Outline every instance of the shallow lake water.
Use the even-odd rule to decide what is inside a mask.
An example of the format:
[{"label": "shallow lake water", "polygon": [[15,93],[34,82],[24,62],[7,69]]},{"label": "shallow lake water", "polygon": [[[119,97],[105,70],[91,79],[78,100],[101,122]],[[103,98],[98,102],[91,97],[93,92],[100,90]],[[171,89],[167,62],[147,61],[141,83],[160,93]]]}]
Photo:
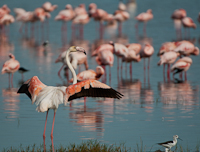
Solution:
[{"label": "shallow lake water", "polygon": [[[76,36],[72,41],[71,22],[67,24],[67,35],[62,34],[61,29],[61,22],[54,21],[54,17],[63,9],[66,4],[70,4],[74,7],[79,5],[82,1],[67,0],[69,1],[50,1],[54,4],[55,3],[59,6],[55,11],[51,13],[49,24],[45,24],[42,31],[41,24],[37,24],[34,31],[35,35],[31,37],[31,30],[27,35],[19,33],[20,23],[15,22],[7,28],[8,36],[8,40],[0,43],[0,66],[8,59],[8,52],[13,53],[22,66],[30,71],[24,74],[24,80],[18,72],[14,73],[13,87],[9,87],[8,74],[0,75],[0,149],[12,147],[18,148],[21,144],[24,147],[35,144],[38,146],[43,143],[43,132],[46,115],[46,113],[39,113],[35,110],[36,106],[31,104],[30,98],[23,94],[20,95],[16,93],[22,82],[36,75],[45,85],[56,86],[69,85],[63,71],[61,73],[61,79],[57,74],[62,64],[54,62],[60,53],[71,45],[83,46],[88,52],[88,61],[90,69],[95,69],[97,65],[95,58],[91,57],[91,52],[101,43],[112,41],[125,44],[132,43],[143,43],[147,41],[151,43],[156,51],[150,59],[150,68],[144,71],[144,64],[148,64],[143,59],[138,63],[133,63],[131,76],[128,65],[126,70],[124,63],[122,72],[117,70],[117,57],[115,56],[114,64],[109,75],[109,67],[106,67],[107,71],[106,79],[105,83],[109,85],[124,95],[121,100],[96,98],[87,98],[86,107],[84,107],[84,99],[82,98],[73,101],[71,106],[60,105],[56,114],[54,130],[54,147],[66,146],[72,143],[80,143],[89,139],[96,139],[102,143],[113,144],[119,144],[123,143],[132,149],[136,149],[136,144],[141,144],[141,140],[146,147],[146,151],[159,149],[165,150],[160,146],[155,143],[172,140],[173,135],[177,134],[184,141],[178,141],[178,145],[194,150],[200,139],[200,112],[199,108],[200,62],[199,56],[191,56],[193,62],[187,73],[187,81],[172,80],[172,75],[170,80],[163,76],[163,68],[156,65],[160,58],[156,55],[162,43],[169,41],[176,41],[177,38],[173,23],[170,17],[172,13],[175,9],[182,8],[186,10],[188,16],[192,18],[197,25],[197,29],[191,29],[189,39],[198,47],[200,47],[200,25],[197,19],[199,11],[200,1],[196,0],[191,1],[185,0],[169,1],[141,0],[133,4],[129,4],[130,19],[124,23],[122,30],[123,34],[119,37],[117,29],[106,28],[104,35],[103,40],[99,40],[98,24],[92,20],[84,26],[84,39],[79,40]],[[13,9],[18,7],[27,10],[32,11],[37,7],[39,7],[46,1],[42,0],[37,2],[32,0],[9,1],[1,0],[0,5],[7,4],[12,11],[11,14],[14,15]],[[136,20],[133,18],[138,14],[145,11],[151,7],[155,18],[147,23],[146,33],[142,31],[143,25],[139,23],[139,30],[137,33],[135,28]],[[112,13],[117,9],[118,1],[114,0],[101,0],[96,2],[98,7],[106,10],[107,12]],[[53,110],[50,110],[47,123],[46,138],[46,145],[48,148],[51,144],[50,134],[53,117]],[[42,47],[43,41],[48,39],[49,43],[48,51],[43,52]],[[89,0],[85,2],[86,8],[93,1]],[[82,65],[81,70],[85,70]],[[184,40],[184,32],[182,36]],[[176,78],[180,78],[177,74]]]}]

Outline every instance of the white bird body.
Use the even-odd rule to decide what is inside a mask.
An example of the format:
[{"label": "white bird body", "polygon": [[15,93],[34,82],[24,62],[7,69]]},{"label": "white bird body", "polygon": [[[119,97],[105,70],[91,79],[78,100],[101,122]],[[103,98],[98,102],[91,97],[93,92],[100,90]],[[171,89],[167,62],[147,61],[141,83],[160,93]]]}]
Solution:
[{"label": "white bird body", "polygon": [[171,148],[175,146],[177,144],[177,140],[178,138],[181,139],[177,136],[179,135],[174,135],[173,137],[173,141],[169,141],[161,143],[159,143],[157,144],[164,146],[162,147],[169,148],[171,151]]},{"label": "white bird body", "polygon": [[65,97],[65,92],[67,88],[68,87],[63,86],[61,87],[48,86],[44,87],[36,97],[35,103],[37,106],[36,110],[39,112],[45,112],[49,110],[47,109],[54,109],[55,112],[58,108],[59,104],[63,104],[65,100],[64,95]]},{"label": "white bird body", "polygon": [[160,56],[160,62],[159,60],[158,65],[166,64],[170,64],[174,63],[178,56],[178,53],[177,53],[173,51],[169,52],[167,52]]},{"label": "white bird body", "polygon": [[199,53],[199,48],[194,46],[194,44],[188,41],[184,41],[186,40],[182,41],[181,41],[176,44],[177,46],[174,50],[175,52],[179,52],[184,55],[187,56],[192,55],[190,54],[194,55],[198,55]]},{"label": "white bird body", "polygon": [[105,97],[116,98],[120,99],[123,95],[113,89],[107,85],[98,81],[94,80],[88,80],[82,81],[77,83],[77,77],[75,72],[69,60],[69,53],[71,52],[75,52],[79,51],[86,54],[84,49],[80,47],[71,46],[67,51],[66,56],[66,58],[67,64],[72,73],[73,77],[73,85],[71,85],[67,87],[63,86],[59,87],[47,86],[40,81],[37,76],[33,76],[32,78],[28,80],[19,88],[18,93],[25,93],[32,101],[33,104],[34,102],[37,106],[36,110],[39,112],[47,112],[46,117],[45,126],[43,136],[44,140],[45,138],[46,125],[47,121],[48,113],[49,109],[54,109],[54,115],[51,134],[51,139],[53,139],[53,133],[55,118],[56,111],[59,105],[60,104],[64,103],[65,104],[74,99],[82,97]]},{"label": "white bird body", "polygon": [[118,43],[114,43],[114,54],[115,54],[120,57],[126,57],[128,53],[128,49],[125,45]]},{"label": "white bird body", "polygon": [[171,72],[172,71],[178,70],[177,71],[173,73],[175,74],[183,71],[187,71],[191,65],[192,63],[192,59],[188,57],[184,57],[182,58],[181,58],[178,60],[177,61],[171,68]]}]

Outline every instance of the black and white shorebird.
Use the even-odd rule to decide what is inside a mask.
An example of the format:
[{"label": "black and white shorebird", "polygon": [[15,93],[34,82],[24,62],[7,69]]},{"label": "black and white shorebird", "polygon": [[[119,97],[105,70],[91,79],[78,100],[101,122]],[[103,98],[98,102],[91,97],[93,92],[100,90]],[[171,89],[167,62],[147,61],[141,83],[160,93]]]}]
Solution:
[{"label": "black and white shorebird", "polygon": [[22,76],[22,81],[23,79],[24,78],[23,73],[30,71],[22,67],[21,66],[18,70],[19,74],[20,72]]},{"label": "black and white shorebird", "polygon": [[183,140],[179,138],[178,135],[174,135],[173,137],[173,141],[169,141],[161,143],[157,143],[160,145],[170,150],[171,152],[171,148],[174,147],[177,143],[177,139]]}]

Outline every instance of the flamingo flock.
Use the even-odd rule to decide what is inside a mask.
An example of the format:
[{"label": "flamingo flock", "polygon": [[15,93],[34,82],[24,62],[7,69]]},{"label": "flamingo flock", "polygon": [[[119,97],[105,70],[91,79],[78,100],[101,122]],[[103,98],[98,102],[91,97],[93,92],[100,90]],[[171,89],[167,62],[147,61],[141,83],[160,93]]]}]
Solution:
[{"label": "flamingo flock", "polygon": [[[76,46],[72,46],[59,53],[55,63],[61,62],[62,66],[58,71],[58,76],[61,77],[61,71],[65,66],[66,72],[66,77],[68,82],[74,84],[67,86],[59,86],[61,87],[48,86],[42,83],[37,76],[34,76],[23,83],[23,85],[19,88],[18,93],[25,93],[37,106],[36,110],[39,112],[46,112],[46,117],[43,138],[45,139],[46,126],[49,108],[54,110],[54,115],[51,133],[51,137],[53,140],[53,132],[56,112],[60,104],[65,104],[76,98],[85,97],[98,97],[115,98],[120,99],[123,95],[106,84],[107,73],[106,70],[107,65],[109,68],[109,79],[111,82],[111,70],[112,69],[116,58],[117,60],[117,77],[120,70],[123,74],[123,63],[125,63],[125,69],[127,69],[127,64],[130,64],[130,74],[132,79],[132,62],[136,63],[144,61],[144,71],[150,70],[150,58],[156,53],[153,44],[148,42],[142,43],[122,43],[111,39],[104,43],[98,44],[98,46],[91,50]],[[118,35],[122,37],[122,23],[130,19],[130,15],[126,10],[126,6],[120,3],[117,9],[111,14],[100,8],[94,3],[88,5],[88,12],[84,3],[74,8],[69,4],[65,5],[63,9],[55,16],[54,20],[62,22],[61,30],[62,36],[62,42],[64,46],[66,46],[67,40],[67,24],[71,21],[72,40],[84,40],[84,26],[89,23],[92,18],[99,23],[99,27],[98,31],[100,40],[104,38],[105,22],[108,24],[118,23]],[[189,69],[193,62],[190,56],[192,55],[196,56],[199,55],[199,48],[189,41],[185,40],[179,40],[181,37],[181,25],[185,28],[195,28],[197,27],[192,18],[188,17],[186,11],[183,9],[176,9],[171,17],[174,21],[178,39],[172,42],[164,42],[161,46],[157,54],[160,59],[157,64],[159,66],[163,65],[163,76],[165,76],[165,65],[168,65],[167,73],[167,77],[170,81],[170,74],[172,71],[173,79],[177,73],[181,73],[179,78],[182,79],[182,73],[185,72],[185,80],[187,80],[186,72]],[[27,36],[28,30],[28,24],[31,23],[31,37],[35,37],[36,23],[41,22],[41,33],[44,34],[44,26],[48,28],[48,20],[51,16],[50,12],[52,12],[59,7],[57,5],[53,5],[49,2],[45,2],[42,6],[37,8],[33,11],[27,11],[21,8],[14,8],[15,16],[10,15],[11,10],[4,4],[0,9],[0,14],[1,40],[8,35],[5,29],[10,24],[14,22],[15,20],[22,23],[19,31]],[[10,59],[5,62],[2,68],[2,74],[7,73],[9,74],[9,82],[13,88],[13,74],[17,71],[23,74],[23,73],[29,71],[21,67],[20,66],[20,62],[16,60],[14,55],[11,53],[8,55]],[[152,9],[148,9],[147,11],[140,14],[135,17],[138,22],[135,26],[138,30],[138,23],[143,21],[143,31],[146,33],[147,22],[154,18]],[[86,54],[86,51],[93,58],[97,65],[96,70],[91,69],[88,63],[89,58]],[[44,51],[48,43],[44,43],[42,47]],[[75,71],[79,65],[79,68],[78,76]],[[145,61],[147,57],[148,62],[147,69]],[[80,66],[84,65],[85,69],[83,71]],[[200,13],[197,20],[200,22]],[[72,77],[68,74],[70,69]],[[44,35],[41,41],[44,42]],[[79,34],[77,38],[77,31]],[[11,73],[12,77],[10,78]]]}]

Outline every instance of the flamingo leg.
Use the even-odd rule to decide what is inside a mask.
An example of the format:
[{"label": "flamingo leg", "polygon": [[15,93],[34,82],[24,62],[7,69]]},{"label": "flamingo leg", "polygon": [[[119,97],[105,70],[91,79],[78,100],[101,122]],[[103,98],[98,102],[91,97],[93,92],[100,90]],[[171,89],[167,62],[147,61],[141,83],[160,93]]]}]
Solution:
[{"label": "flamingo leg", "polygon": [[169,80],[170,78],[170,64],[168,64],[167,77]]},{"label": "flamingo leg", "polygon": [[52,151],[54,152],[55,150],[54,149],[54,145],[53,138],[51,139],[52,145]]},{"label": "flamingo leg", "polygon": [[63,69],[64,65],[64,63],[58,72],[58,76],[60,76],[61,70]]},{"label": "flamingo leg", "polygon": [[12,72],[11,81],[11,86],[13,89],[13,74]]},{"label": "flamingo leg", "polygon": [[47,109],[46,116],[45,125],[43,135],[43,139],[45,143],[45,141],[46,135],[45,137],[46,127],[48,114],[49,109],[48,111]]},{"label": "flamingo leg", "polygon": [[187,73],[185,71],[185,81],[187,81]]},{"label": "flamingo leg", "polygon": [[84,97],[84,107],[86,107],[86,97]]},{"label": "flamingo leg", "polygon": [[53,135],[54,125],[56,112],[54,111],[53,123],[52,125],[51,136],[52,141],[53,139]]}]

